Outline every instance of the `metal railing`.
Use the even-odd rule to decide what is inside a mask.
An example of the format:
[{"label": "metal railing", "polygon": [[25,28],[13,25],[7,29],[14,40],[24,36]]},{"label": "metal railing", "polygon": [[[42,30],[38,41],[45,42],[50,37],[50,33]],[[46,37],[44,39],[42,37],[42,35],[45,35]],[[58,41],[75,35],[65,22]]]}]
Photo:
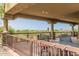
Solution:
[{"label": "metal railing", "polygon": [[12,48],[21,52],[23,56],[24,55],[35,56],[79,56],[79,48],[67,45],[60,44],[56,43],[52,42],[54,43],[50,42],[48,42],[43,40],[39,40],[31,38],[27,38],[23,39],[23,38],[16,37],[10,34],[6,34],[5,37],[7,45],[8,46],[11,48]]}]

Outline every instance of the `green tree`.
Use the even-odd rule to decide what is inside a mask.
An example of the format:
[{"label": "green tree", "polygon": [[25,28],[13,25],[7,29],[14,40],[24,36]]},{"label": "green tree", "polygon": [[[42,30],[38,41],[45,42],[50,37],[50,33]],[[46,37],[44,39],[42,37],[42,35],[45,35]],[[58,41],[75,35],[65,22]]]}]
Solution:
[{"label": "green tree", "polygon": [[19,33],[20,31],[21,30],[17,30],[15,31]]},{"label": "green tree", "polygon": [[3,32],[3,28],[1,26],[0,31],[1,32]]},{"label": "green tree", "polygon": [[15,33],[15,29],[14,29],[11,27],[10,26],[8,31],[11,33]]}]

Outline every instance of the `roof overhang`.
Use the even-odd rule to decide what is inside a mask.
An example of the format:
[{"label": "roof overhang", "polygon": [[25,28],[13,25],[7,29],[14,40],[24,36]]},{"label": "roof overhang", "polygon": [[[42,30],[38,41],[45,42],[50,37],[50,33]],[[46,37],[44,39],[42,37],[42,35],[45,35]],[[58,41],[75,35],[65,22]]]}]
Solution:
[{"label": "roof overhang", "polygon": [[7,12],[5,12],[5,18],[10,19],[14,19],[18,17],[29,18],[33,18],[39,20],[37,19],[41,20],[39,19],[44,20],[45,20],[53,22],[58,21],[72,23],[79,23],[79,19],[78,21],[79,17],[79,4],[75,3],[77,4],[73,4],[69,3],[71,4],[65,3],[56,3],[58,4],[54,3],[18,3],[20,4],[15,4],[17,5],[13,6],[13,8],[9,8]]}]

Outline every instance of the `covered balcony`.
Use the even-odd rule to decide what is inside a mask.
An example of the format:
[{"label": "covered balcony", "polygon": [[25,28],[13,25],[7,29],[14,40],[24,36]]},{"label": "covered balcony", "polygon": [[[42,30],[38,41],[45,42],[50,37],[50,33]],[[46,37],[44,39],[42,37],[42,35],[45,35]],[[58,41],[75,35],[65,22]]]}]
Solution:
[{"label": "covered balcony", "polygon": [[[78,41],[79,41],[79,19],[78,21],[79,17],[78,19],[79,13],[79,4],[60,4],[56,3],[58,4],[50,3],[51,4],[47,3],[23,3],[25,4],[21,3],[16,3],[18,4],[5,4],[5,12],[3,20],[4,22],[4,32],[2,34],[3,38],[3,42],[2,45],[8,47],[17,53],[17,54],[23,56],[21,55],[32,56],[79,56],[79,44],[73,42]],[[37,20],[48,21],[49,24],[51,24],[51,31],[47,32],[38,32],[38,35],[36,35],[37,38],[30,37],[31,34],[36,34],[34,33],[9,33],[8,30],[8,20],[12,20],[11,19],[15,20],[16,18],[20,18],[18,17],[25,18],[35,19]],[[56,22],[61,22],[70,24],[72,28],[72,31],[70,32],[65,32],[67,33],[65,36],[65,34],[58,36],[56,36],[56,32],[54,32],[54,24],[58,23]],[[19,34],[27,34],[27,37],[25,38],[14,36]],[[75,26],[78,25],[78,31],[76,32],[73,30],[75,29],[74,26]],[[40,38],[43,36],[45,38]],[[47,40],[44,40],[45,39]]]}]

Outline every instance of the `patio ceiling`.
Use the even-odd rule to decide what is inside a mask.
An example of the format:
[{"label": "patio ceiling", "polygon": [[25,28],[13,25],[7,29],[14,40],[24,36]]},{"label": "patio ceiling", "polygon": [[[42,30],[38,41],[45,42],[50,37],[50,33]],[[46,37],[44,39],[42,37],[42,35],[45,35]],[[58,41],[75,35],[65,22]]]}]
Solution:
[{"label": "patio ceiling", "polygon": [[14,7],[10,9],[6,12],[5,13],[5,18],[14,18],[18,17],[29,18],[33,18],[39,20],[37,19],[42,20],[47,20],[52,22],[59,21],[64,22],[75,23],[79,23],[79,4],[75,3],[77,4],[69,4],[65,3],[61,4],[62,3],[58,4],[60,3],[55,4],[57,3],[29,3],[31,4],[24,3],[26,4],[18,3],[20,4],[16,4]]}]

